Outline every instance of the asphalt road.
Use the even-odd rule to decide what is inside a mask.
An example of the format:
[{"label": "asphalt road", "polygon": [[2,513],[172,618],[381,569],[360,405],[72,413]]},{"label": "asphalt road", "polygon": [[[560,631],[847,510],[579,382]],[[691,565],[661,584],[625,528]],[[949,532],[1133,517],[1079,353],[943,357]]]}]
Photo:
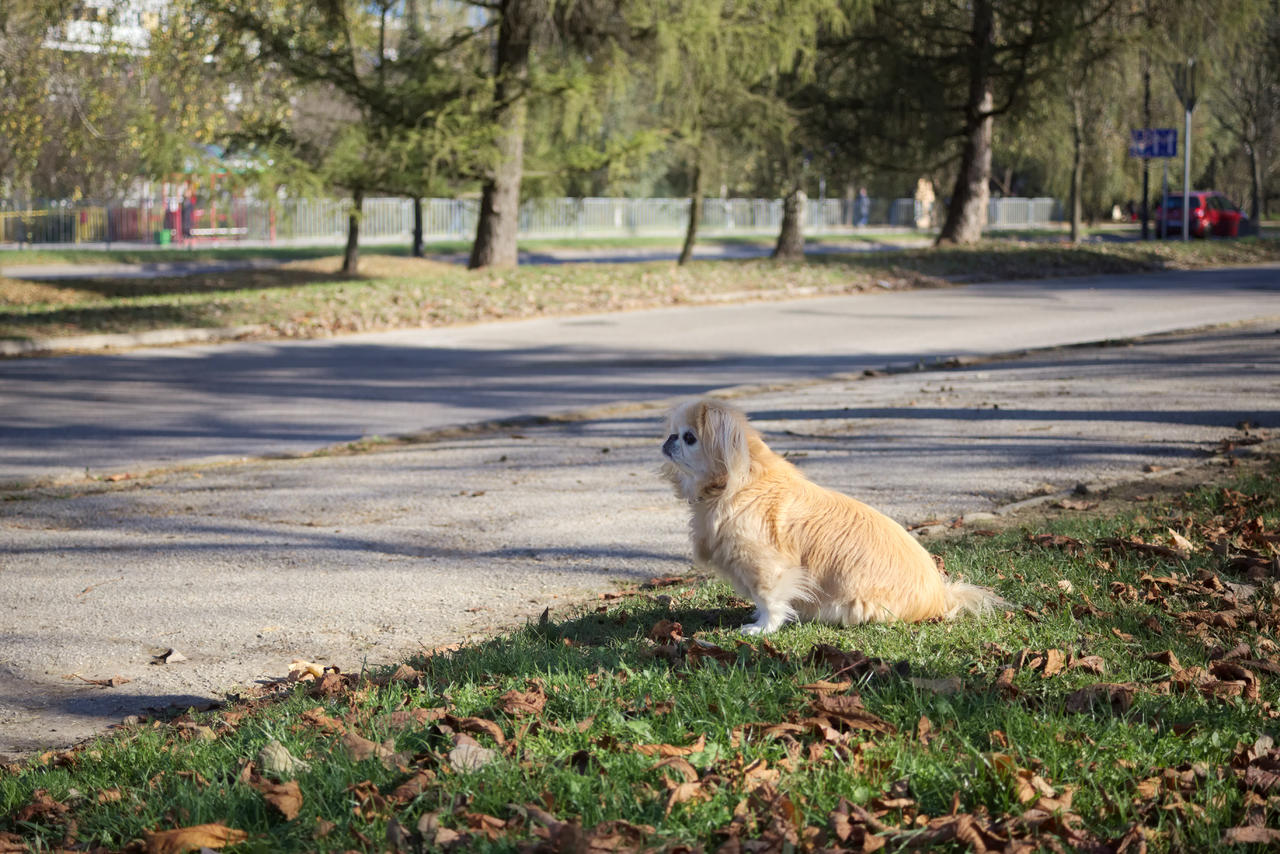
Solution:
[{"label": "asphalt road", "polygon": [[[336,663],[348,670],[467,638],[622,584],[688,569],[685,511],[656,477],[661,408],[643,401],[742,383],[776,382],[737,395],[768,439],[820,482],[854,494],[906,522],[990,512],[1030,495],[1141,478],[1145,468],[1196,465],[1243,423],[1280,429],[1280,289],[1275,268],[1143,278],[1031,283],[504,324],[321,342],[197,348],[0,363],[4,466],[32,476],[73,470],[85,460],[137,470],[142,462],[303,449],[367,433],[391,433],[494,416],[601,405],[591,418],[481,433],[365,454],[270,460],[170,471],[120,483],[80,482],[10,493],[0,505],[0,754],[69,743],[134,712],[201,701],[258,679],[282,676],[294,657]],[[949,369],[860,378],[861,368],[1133,335],[1252,317],[1270,320],[1117,346],[1081,347]],[[152,657],[170,647],[188,660],[157,666]],[[84,682],[119,675],[131,680],[111,689]]]},{"label": "asphalt road", "polygon": [[0,483],[144,470],[183,462],[301,453],[370,436],[390,436],[517,415],[548,414],[603,404],[687,395],[729,385],[786,381],[954,357],[974,357],[1040,347],[1134,336],[1280,314],[1280,265],[1267,267],[990,284],[944,289],[658,310],[359,335],[321,341],[240,343],[133,351],[110,355],[0,361]]}]

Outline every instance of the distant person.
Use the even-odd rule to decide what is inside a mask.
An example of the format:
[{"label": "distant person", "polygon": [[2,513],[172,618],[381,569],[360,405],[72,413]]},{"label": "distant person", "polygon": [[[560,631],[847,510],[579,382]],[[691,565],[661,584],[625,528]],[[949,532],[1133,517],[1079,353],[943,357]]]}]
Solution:
[{"label": "distant person", "polygon": [[860,187],[857,198],[855,202],[855,224],[860,227],[866,226],[868,224],[870,209],[870,200],[865,187]]}]

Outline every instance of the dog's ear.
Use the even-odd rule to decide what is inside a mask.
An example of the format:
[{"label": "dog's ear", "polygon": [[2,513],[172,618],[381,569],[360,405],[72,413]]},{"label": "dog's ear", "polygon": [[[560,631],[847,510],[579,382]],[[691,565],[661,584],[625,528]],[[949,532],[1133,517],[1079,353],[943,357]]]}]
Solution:
[{"label": "dog's ear", "polygon": [[726,488],[732,491],[745,479],[750,467],[746,417],[733,408],[715,401],[707,401],[702,405],[699,420],[699,432],[706,447],[705,451],[713,465],[723,471]]}]

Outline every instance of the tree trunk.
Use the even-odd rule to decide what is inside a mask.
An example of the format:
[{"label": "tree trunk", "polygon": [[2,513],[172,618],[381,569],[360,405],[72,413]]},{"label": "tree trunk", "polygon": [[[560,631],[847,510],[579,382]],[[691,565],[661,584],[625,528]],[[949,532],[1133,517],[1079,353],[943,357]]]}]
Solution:
[{"label": "tree trunk", "polygon": [[424,256],[423,237],[423,221],[422,198],[415,196],[413,200],[414,226],[413,225],[412,246],[411,253],[413,258],[420,258]]},{"label": "tree trunk", "polygon": [[703,175],[699,158],[693,165],[693,178],[691,196],[690,214],[685,239],[678,262],[679,266],[686,264],[692,257],[698,226],[702,217],[703,209]]},{"label": "tree trunk", "polygon": [[1078,243],[1080,239],[1082,212],[1083,142],[1083,116],[1082,93],[1074,92],[1071,95],[1073,111],[1073,153],[1070,192],[1070,239],[1073,244]]},{"label": "tree trunk", "polygon": [[966,107],[966,129],[956,181],[947,210],[946,219],[936,243],[975,243],[981,238],[990,196],[989,184],[991,172],[993,119],[991,112],[994,106],[991,82],[991,70],[994,48],[994,17],[991,0],[973,0],[973,24],[970,47],[969,92]]},{"label": "tree trunk", "polygon": [[483,184],[477,232],[469,263],[469,268],[514,267],[518,261],[518,221],[523,162],[523,151],[527,114],[526,88],[532,32],[532,2],[528,0],[502,0],[501,19],[495,56],[495,122],[499,130],[495,141],[499,161]]},{"label": "tree trunk", "polygon": [[1250,143],[1246,148],[1250,160],[1251,182],[1250,227],[1251,233],[1261,235],[1261,218],[1264,214],[1265,206],[1263,198],[1263,184],[1261,159],[1257,155],[1257,143]]},{"label": "tree trunk", "polygon": [[341,272],[348,275],[354,275],[358,273],[359,255],[359,231],[364,193],[362,188],[358,188],[353,191],[352,198],[352,206],[349,213],[348,222],[348,233]]},{"label": "tree trunk", "polygon": [[783,261],[801,261],[804,257],[804,238],[802,229],[806,197],[802,189],[795,186],[784,198],[783,218],[777,243],[771,257]]}]

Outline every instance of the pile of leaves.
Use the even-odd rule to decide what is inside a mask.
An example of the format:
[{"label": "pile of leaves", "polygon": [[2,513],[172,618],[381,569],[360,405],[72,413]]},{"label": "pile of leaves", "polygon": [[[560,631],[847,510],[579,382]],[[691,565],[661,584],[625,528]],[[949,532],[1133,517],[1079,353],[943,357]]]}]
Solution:
[{"label": "pile of leaves", "polygon": [[110,739],[0,771],[0,853],[35,846],[82,851],[178,852],[200,849],[587,852],[759,852],[892,851],[940,846],[975,851],[1075,850],[1105,852],[1204,850],[1226,843],[1280,844],[1280,747],[1276,746],[1280,667],[1280,491],[1274,466],[1265,476],[1187,496],[1166,507],[1146,503],[1124,518],[1074,517],[1053,530],[1015,531],[953,542],[943,556],[949,573],[996,586],[1017,608],[984,621],[842,628],[806,624],[748,643],[736,631],[751,609],[725,588],[696,579],[668,578],[603,598],[596,608],[559,621],[549,615],[508,636],[427,656],[379,673],[350,674],[301,661],[271,690],[210,713],[132,724]]}]

